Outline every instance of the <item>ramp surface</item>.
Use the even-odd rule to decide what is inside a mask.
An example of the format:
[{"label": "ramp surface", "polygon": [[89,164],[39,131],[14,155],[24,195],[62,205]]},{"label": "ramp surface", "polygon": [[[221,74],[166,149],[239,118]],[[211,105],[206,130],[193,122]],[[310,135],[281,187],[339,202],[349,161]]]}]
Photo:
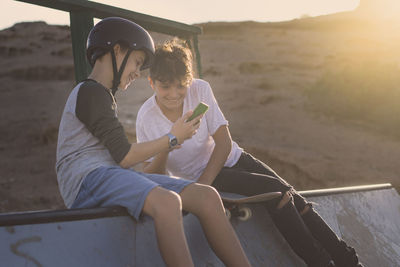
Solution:
[{"label": "ramp surface", "polygon": [[[147,266],[165,266],[158,250],[152,220],[148,218],[136,223],[120,209],[115,212],[97,212],[105,209],[95,209],[91,210],[77,210],[9,215],[0,215],[0,258],[1,266]],[[400,197],[393,188],[378,190],[340,193],[331,195],[321,194],[307,198],[316,203],[315,207],[336,233],[357,249],[364,266],[400,266]],[[233,219],[232,223],[253,266],[305,266],[302,262],[292,251],[275,227],[261,204],[249,204],[253,211],[253,217],[245,222]],[[192,255],[197,266],[224,266],[209,247],[200,225],[196,218],[190,214],[184,217],[185,230]],[[77,217],[77,212],[85,214]]]},{"label": "ramp surface", "polygon": [[400,197],[395,189],[381,190],[324,196],[314,197],[310,197],[309,199],[318,203],[315,207],[321,215],[328,223],[334,231],[356,249],[363,263],[367,266],[400,266]]}]

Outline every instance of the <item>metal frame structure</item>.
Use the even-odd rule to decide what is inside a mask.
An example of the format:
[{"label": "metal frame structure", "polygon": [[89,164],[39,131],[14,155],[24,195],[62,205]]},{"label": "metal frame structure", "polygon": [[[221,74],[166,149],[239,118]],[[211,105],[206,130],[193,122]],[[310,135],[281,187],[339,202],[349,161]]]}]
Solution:
[{"label": "metal frame structure", "polygon": [[93,19],[96,18],[102,19],[107,17],[118,16],[132,21],[142,26],[150,31],[176,36],[187,41],[190,47],[193,49],[197,64],[197,71],[200,78],[202,77],[201,72],[200,52],[199,52],[197,35],[202,33],[201,27],[199,27],[148,15],[120,8],[85,0],[16,0],[16,1],[28,3],[41,6],[59,10],[69,12],[70,16],[70,25],[75,71],[75,78],[76,82],[82,81],[89,75],[91,68],[86,59],[86,43],[87,37],[91,29],[94,25]]}]

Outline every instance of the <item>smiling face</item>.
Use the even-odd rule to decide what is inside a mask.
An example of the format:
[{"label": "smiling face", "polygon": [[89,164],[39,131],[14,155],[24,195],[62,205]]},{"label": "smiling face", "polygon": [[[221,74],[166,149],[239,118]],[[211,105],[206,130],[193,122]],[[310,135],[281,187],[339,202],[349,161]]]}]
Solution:
[{"label": "smiling face", "polygon": [[183,106],[185,96],[193,78],[192,61],[192,56],[190,50],[178,41],[172,40],[174,41],[169,41],[157,47],[155,53],[152,64],[150,67],[150,74],[149,81],[156,95],[157,103],[163,112],[174,112],[181,113]]},{"label": "smiling face", "polygon": [[[130,54],[129,58],[128,59],[120,81],[119,88],[123,90],[126,90],[127,88],[135,79],[140,77],[140,70],[145,60],[146,55],[145,52],[138,50],[133,50]],[[125,51],[126,52],[122,52],[117,55],[117,62],[118,66],[120,66],[127,52]]]},{"label": "smiling face", "polygon": [[157,104],[160,106],[161,110],[178,111],[183,107],[184,99],[186,97],[187,91],[189,85],[185,83],[181,83],[181,82],[175,79],[175,80],[171,82],[167,81],[166,82],[162,82],[158,80],[152,81],[154,80],[149,79],[151,85],[156,95]]}]

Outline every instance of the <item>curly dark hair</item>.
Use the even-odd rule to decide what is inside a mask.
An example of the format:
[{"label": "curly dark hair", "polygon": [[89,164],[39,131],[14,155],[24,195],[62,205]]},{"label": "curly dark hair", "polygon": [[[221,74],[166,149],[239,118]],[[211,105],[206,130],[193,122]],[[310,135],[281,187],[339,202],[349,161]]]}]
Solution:
[{"label": "curly dark hair", "polygon": [[192,54],[190,50],[183,41],[178,40],[174,39],[156,47],[155,54],[152,64],[150,68],[150,77],[153,81],[157,80],[161,82],[172,82],[178,80],[181,84],[185,85],[189,85],[192,81],[193,77],[192,60]]}]

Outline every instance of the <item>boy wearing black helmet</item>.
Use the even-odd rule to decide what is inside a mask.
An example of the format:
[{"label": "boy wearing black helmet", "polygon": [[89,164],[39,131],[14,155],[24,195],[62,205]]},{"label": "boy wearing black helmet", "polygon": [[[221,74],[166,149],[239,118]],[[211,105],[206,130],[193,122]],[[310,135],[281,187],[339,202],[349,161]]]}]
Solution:
[{"label": "boy wearing black helmet", "polygon": [[[182,209],[195,214],[199,219],[214,251],[227,266],[249,266],[249,263],[229,222],[226,217],[218,193],[210,187],[183,180],[161,175],[139,173],[129,168],[135,164],[171,148],[174,142],[182,143],[196,132],[200,116],[190,122],[185,122],[192,112],[188,112],[173,125],[168,134],[155,140],[140,144],[130,144],[117,117],[117,105],[114,95],[118,88],[125,90],[133,80],[140,76],[140,70],[148,67],[154,52],[154,45],[151,36],[140,26],[130,21],[120,18],[108,18],[99,22],[89,34],[87,49],[88,60],[94,68],[88,78],[77,85],[72,91],[66,103],[59,128],[56,169],[60,191],[67,208],[89,208],[93,207],[119,205],[127,208],[128,212],[137,220],[142,213],[153,217],[160,251],[168,266],[193,266],[193,264],[184,234],[182,222]],[[176,140],[171,139],[172,134]]]}]

